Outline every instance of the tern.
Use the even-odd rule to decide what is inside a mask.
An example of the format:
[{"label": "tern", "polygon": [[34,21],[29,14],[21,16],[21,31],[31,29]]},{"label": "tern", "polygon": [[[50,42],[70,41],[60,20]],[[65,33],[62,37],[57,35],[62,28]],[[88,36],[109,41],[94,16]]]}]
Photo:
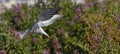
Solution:
[{"label": "tern", "polygon": [[48,26],[54,23],[54,20],[55,22],[58,18],[59,19],[63,17],[63,15],[57,13],[62,9],[59,7],[55,7],[57,8],[53,8],[46,11],[43,11],[34,24],[23,33],[22,32],[19,36],[21,40],[22,39],[26,38],[27,34],[30,33],[40,33],[48,37],[50,36],[41,28],[44,27]]}]

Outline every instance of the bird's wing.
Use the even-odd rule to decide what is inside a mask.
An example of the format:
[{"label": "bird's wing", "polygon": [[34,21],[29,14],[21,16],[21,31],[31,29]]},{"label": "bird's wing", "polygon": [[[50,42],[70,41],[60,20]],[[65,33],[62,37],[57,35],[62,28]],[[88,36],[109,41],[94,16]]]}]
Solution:
[{"label": "bird's wing", "polygon": [[42,27],[47,26],[51,24],[56,20],[54,19],[58,19],[61,15],[54,15],[58,13],[58,11],[62,8],[58,7],[56,8],[50,9],[46,11],[44,11],[42,12],[40,17],[38,19],[33,25],[30,29],[29,32],[30,30],[30,34],[31,33],[37,30],[39,31],[40,27],[39,29],[38,26]]},{"label": "bird's wing", "polygon": [[54,20],[55,22],[58,18],[59,19],[63,17],[63,15],[56,14],[52,17],[51,18],[51,19],[44,21],[42,21],[38,22],[38,25],[42,27],[45,27],[50,25],[54,23]]},{"label": "bird's wing", "polygon": [[55,7],[57,8],[50,9],[46,11],[44,11],[42,12],[40,18],[39,16],[39,20],[44,21],[48,20],[53,17],[53,15],[57,14],[59,10],[60,12],[61,8],[59,7]]}]

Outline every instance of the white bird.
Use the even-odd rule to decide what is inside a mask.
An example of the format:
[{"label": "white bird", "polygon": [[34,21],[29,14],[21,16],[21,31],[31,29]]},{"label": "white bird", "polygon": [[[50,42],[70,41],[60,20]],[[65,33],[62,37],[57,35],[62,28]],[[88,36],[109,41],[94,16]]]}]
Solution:
[{"label": "white bird", "polygon": [[54,23],[54,21],[56,21],[58,19],[62,18],[64,16],[60,14],[57,14],[59,10],[60,12],[61,8],[59,7],[56,8],[50,9],[46,11],[43,11],[41,15],[33,25],[33,26],[27,29],[24,33],[19,35],[20,37],[20,39],[24,39],[26,37],[27,33],[40,33],[47,36],[48,37],[50,36],[41,28],[44,27],[45,27]]}]

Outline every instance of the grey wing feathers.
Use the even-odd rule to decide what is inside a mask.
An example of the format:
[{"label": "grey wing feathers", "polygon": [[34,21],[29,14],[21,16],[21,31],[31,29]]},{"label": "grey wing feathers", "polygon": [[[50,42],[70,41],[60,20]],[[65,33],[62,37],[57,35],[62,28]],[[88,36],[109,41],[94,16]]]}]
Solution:
[{"label": "grey wing feathers", "polygon": [[61,8],[59,7],[55,7],[57,8],[50,9],[46,11],[44,11],[41,13],[40,20],[43,21],[50,19],[53,15],[57,14],[60,9],[61,11]]}]

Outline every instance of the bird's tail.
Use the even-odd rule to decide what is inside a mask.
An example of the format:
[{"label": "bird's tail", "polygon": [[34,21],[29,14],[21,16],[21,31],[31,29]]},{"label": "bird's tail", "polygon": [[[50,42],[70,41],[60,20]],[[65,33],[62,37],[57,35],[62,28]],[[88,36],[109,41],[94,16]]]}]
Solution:
[{"label": "bird's tail", "polygon": [[19,36],[21,40],[22,39],[26,38],[27,34],[29,33],[29,29],[27,29],[23,34],[22,32]]}]

